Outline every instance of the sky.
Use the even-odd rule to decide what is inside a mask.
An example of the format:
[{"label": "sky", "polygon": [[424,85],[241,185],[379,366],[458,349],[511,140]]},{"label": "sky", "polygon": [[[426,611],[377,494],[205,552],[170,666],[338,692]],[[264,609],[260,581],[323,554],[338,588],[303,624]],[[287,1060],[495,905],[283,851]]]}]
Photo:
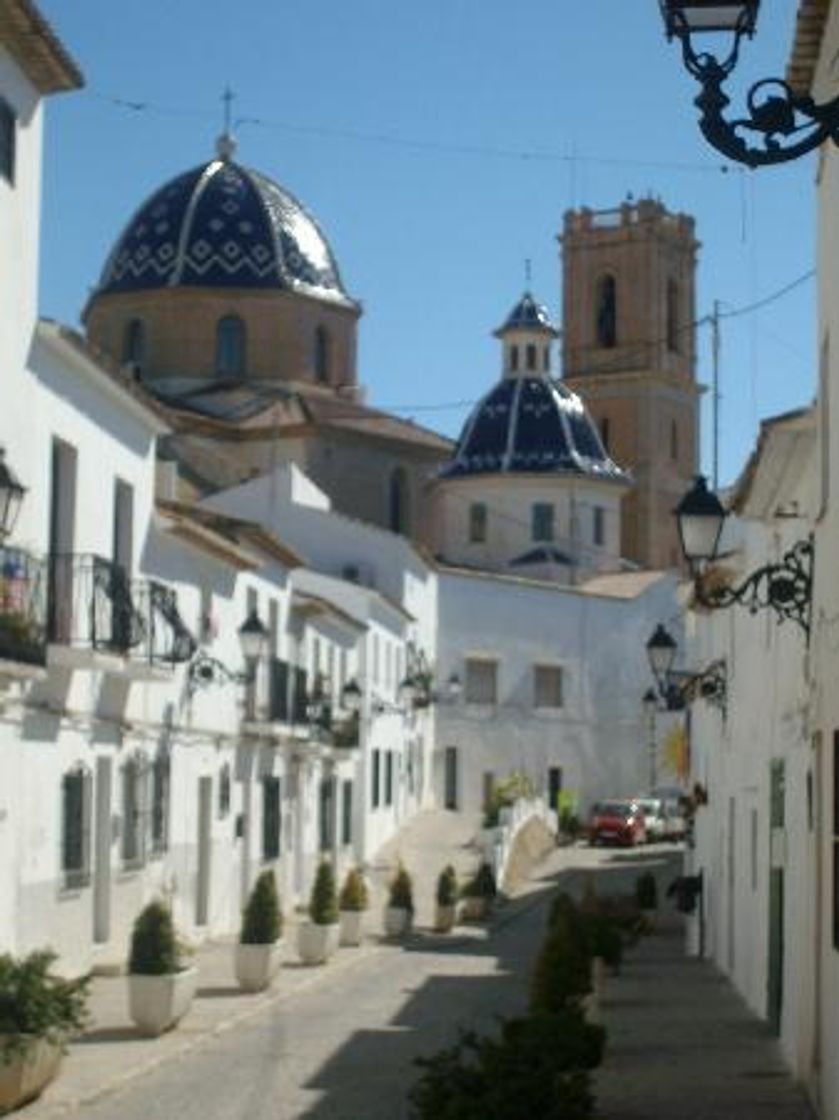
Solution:
[{"label": "sky", "polygon": [[[314,214],[334,249],[346,288],[363,303],[358,372],[372,402],[455,437],[473,402],[489,390],[501,370],[494,330],[524,290],[530,260],[531,288],[559,322],[561,276],[557,235],[568,207],[611,208],[632,197],[658,196],[669,209],[694,215],[700,242],[696,318],[703,319],[718,300],[723,314],[721,336],[720,483],[733,481],[753,447],[760,419],[810,403],[815,391],[815,283],[811,276],[759,309],[736,314],[806,276],[815,267],[815,157],[754,172],[730,164],[706,145],[696,126],[695,83],[683,70],[677,46],[665,42],[656,0],[425,0],[421,5],[400,0],[241,0],[234,5],[213,0],[39,0],[40,6],[85,73],[85,90],[48,99],[45,143],[41,313],[75,325],[112,245],[136,208],[167,179],[210,158],[223,122],[223,91],[231,87],[239,161],[274,177]],[[756,38],[744,46],[732,97],[734,115],[750,82],[784,73],[792,38],[796,0],[763,0]],[[711,469],[711,393],[702,404],[702,465]],[[709,328],[699,330],[698,381],[711,380]]]}]

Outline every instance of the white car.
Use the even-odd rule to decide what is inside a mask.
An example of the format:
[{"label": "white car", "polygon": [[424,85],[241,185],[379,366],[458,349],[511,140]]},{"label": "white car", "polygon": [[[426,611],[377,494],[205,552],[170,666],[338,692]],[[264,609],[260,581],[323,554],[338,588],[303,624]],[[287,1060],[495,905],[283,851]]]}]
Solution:
[{"label": "white car", "polygon": [[653,842],[660,841],[666,838],[668,833],[664,801],[661,798],[642,796],[633,799],[641,809],[645,817],[647,842]]}]

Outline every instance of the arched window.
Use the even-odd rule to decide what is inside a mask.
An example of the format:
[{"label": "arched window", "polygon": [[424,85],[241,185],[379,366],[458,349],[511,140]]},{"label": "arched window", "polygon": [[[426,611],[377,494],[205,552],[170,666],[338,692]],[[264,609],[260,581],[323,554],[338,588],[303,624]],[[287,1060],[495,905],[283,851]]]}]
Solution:
[{"label": "arched window", "polygon": [[123,337],[122,360],[124,364],[132,363],[135,373],[142,372],[145,356],[145,330],[144,323],[138,319],[132,319],[126,325]]},{"label": "arched window", "polygon": [[550,372],[551,364],[551,359],[550,346],[546,345],[543,352],[543,366],[544,372]]},{"label": "arched window", "polygon": [[601,441],[606,452],[610,452],[610,439],[611,435],[610,428],[610,421],[608,417],[603,417],[600,422],[600,431]]},{"label": "arched window", "polygon": [[409,531],[409,505],[408,482],[406,471],[402,467],[398,467],[391,473],[389,495],[389,526],[392,531],[405,534]]},{"label": "arched window", "polygon": [[668,351],[675,353],[679,351],[679,329],[678,300],[679,294],[678,285],[675,280],[671,279],[667,281],[666,298],[666,335]]},{"label": "arched window", "polygon": [[314,367],[316,380],[321,383],[328,384],[330,380],[331,348],[331,340],[328,330],[322,326],[318,326],[315,332],[314,345]]},{"label": "arched window", "polygon": [[526,349],[526,367],[528,371],[535,371],[537,362],[537,350],[535,344],[527,344]]},{"label": "arched window", "polygon": [[219,376],[226,377],[242,377],[245,373],[245,359],[246,341],[245,326],[241,318],[235,315],[228,315],[218,320],[216,339],[216,371]]},{"label": "arched window", "polygon": [[518,347],[514,345],[510,348],[509,365],[510,370],[514,372],[518,370],[519,360],[519,354]]},{"label": "arched window", "polygon": [[595,324],[597,343],[601,348],[612,348],[616,346],[617,340],[616,326],[617,322],[617,311],[616,282],[614,276],[607,274],[600,278],[597,285],[596,300],[596,320]]}]

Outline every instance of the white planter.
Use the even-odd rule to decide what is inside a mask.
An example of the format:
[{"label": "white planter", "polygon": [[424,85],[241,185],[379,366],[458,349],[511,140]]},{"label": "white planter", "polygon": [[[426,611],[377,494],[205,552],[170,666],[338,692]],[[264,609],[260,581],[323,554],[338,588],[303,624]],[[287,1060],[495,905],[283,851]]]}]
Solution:
[{"label": "white planter", "polygon": [[347,947],[359,947],[362,939],[363,911],[340,910],[339,914],[340,924],[340,945]]},{"label": "white planter", "polygon": [[194,997],[198,978],[198,968],[192,967],[173,974],[157,975],[128,974],[129,1015],[141,1033],[150,1037],[156,1037],[176,1024],[188,1010]]},{"label": "white planter", "polygon": [[41,1038],[33,1038],[22,1052],[14,1054],[8,1061],[3,1058],[2,1048],[7,1036],[0,1035],[0,1115],[35,1099],[56,1074],[60,1066],[62,1055],[62,1047]]},{"label": "white planter", "polygon": [[398,907],[388,906],[385,911],[384,923],[386,937],[397,938],[407,935],[411,929],[413,918],[413,911]]},{"label": "white planter", "polygon": [[266,944],[236,944],[234,958],[236,979],[241,989],[247,992],[259,992],[269,987],[279,968],[282,954],[282,940]]},{"label": "white planter", "polygon": [[450,905],[443,905],[437,904],[435,912],[435,931],[443,933],[447,933],[451,931],[455,924],[456,918],[456,907],[454,904]]},{"label": "white planter", "polygon": [[339,923],[320,925],[310,921],[300,924],[298,935],[298,951],[303,963],[312,965],[324,963],[337,951],[339,939]]}]

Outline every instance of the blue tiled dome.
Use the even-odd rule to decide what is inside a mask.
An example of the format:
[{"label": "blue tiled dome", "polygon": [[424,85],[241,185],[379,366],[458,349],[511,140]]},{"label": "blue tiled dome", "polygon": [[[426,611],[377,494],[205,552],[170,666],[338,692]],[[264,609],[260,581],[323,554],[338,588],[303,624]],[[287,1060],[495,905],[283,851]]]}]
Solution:
[{"label": "blue tiled dome", "polygon": [[295,290],[340,303],[354,303],[344,290],[332,251],[314,219],[292,195],[270,179],[227,158],[219,158],[184,173],[164,185],[140,207],[117,242],[102,272],[98,294],[183,286]]},{"label": "blue tiled dome", "polygon": [[485,473],[527,472],[584,475],[627,482],[628,475],[608,457],[581,399],[560,382],[546,377],[506,377],[478,404],[464,426],[453,459],[440,470],[441,477],[457,477]]}]

